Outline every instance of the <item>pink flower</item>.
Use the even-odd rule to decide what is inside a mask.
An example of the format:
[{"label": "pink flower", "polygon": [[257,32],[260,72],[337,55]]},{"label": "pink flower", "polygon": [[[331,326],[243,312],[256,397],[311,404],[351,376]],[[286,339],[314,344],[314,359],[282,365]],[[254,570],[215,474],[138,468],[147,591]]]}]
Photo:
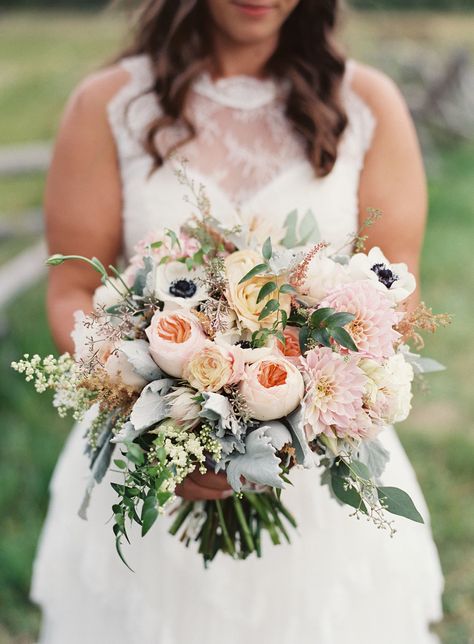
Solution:
[{"label": "pink flower", "polygon": [[313,349],[308,353],[304,362],[306,378],[306,392],[303,405],[304,411],[305,428],[308,440],[312,440],[318,435],[322,433],[342,438],[364,436],[368,433],[371,427],[370,420],[364,412],[362,407],[366,384],[366,377],[363,371],[357,366],[355,358],[342,355],[326,347]]},{"label": "pink flower", "polygon": [[272,420],[280,418],[292,412],[300,403],[304,394],[304,383],[303,378],[297,367],[282,356],[269,356],[259,360],[245,368],[245,377],[240,386],[240,391],[250,410],[253,418],[260,420]]},{"label": "pink flower", "polygon": [[320,307],[330,307],[339,312],[347,312],[355,315],[355,319],[346,326],[361,354],[368,355],[378,358],[388,357],[394,354],[394,343],[401,336],[392,328],[399,320],[399,314],[394,310],[391,300],[370,281],[366,280],[362,280],[344,285],[326,297]]},{"label": "pink flower", "polygon": [[206,337],[196,317],[186,309],[174,312],[158,311],[154,314],[149,327],[145,331],[150,344],[150,353],[157,365],[168,374],[181,379],[184,367],[194,353],[203,347],[206,341]]},{"label": "pink flower", "polygon": [[287,326],[283,332],[285,339],[285,344],[278,340],[277,342],[277,346],[280,352],[290,361],[300,364],[300,359],[301,353],[299,341],[299,328]]}]

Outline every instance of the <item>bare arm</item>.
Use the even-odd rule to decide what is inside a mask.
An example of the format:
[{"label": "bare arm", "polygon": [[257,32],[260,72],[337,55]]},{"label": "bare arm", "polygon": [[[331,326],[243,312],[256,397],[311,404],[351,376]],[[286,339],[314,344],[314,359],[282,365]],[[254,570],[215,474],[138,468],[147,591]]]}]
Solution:
[{"label": "bare arm", "polygon": [[[427,209],[426,181],[421,154],[414,126],[404,100],[393,82],[381,73],[358,64],[353,81],[353,88],[370,107],[377,121],[373,142],[366,157],[360,185],[359,198],[361,223],[367,218],[367,208],[377,208],[383,212],[381,219],[366,231],[368,235],[367,249],[378,245],[390,261],[405,262],[419,282],[419,263],[425,229]],[[409,307],[415,306],[419,297],[419,289],[410,299]]]},{"label": "bare arm", "polygon": [[[47,181],[45,197],[46,233],[50,253],[79,254],[88,257],[96,256],[106,265],[115,262],[121,247],[121,187],[114,141],[107,121],[106,110],[107,103],[128,79],[127,73],[119,69],[111,68],[86,79],[71,97],[62,120]],[[99,276],[89,267],[79,262],[69,262],[50,269],[47,300],[48,317],[54,338],[61,351],[72,351],[71,333],[74,311],[78,309],[89,311],[92,305],[92,295],[99,282]]]}]

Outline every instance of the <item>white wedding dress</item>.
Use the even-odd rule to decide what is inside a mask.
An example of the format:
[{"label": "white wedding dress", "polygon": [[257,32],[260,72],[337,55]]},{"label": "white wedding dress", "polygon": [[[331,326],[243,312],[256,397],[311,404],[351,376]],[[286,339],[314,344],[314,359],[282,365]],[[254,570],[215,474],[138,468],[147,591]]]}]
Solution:
[{"label": "white wedding dress", "polygon": [[[41,642],[48,644],[330,644],[429,644],[437,641],[429,626],[441,618],[442,574],[429,526],[428,512],[412,468],[393,428],[387,428],[380,438],[391,455],[383,483],[408,490],[426,521],[426,526],[399,519],[394,538],[365,521],[350,517],[350,509],[338,505],[320,483],[319,470],[299,470],[292,473],[293,485],[282,497],[300,524],[291,545],[265,546],[263,558],[236,562],[220,554],[206,571],[198,554],[167,534],[170,519],[162,517],[143,540],[136,532],[125,556],[136,573],[129,572],[116,555],[110,519],[114,494],[107,480],[94,490],[87,522],[77,516],[88,474],[88,464],[83,452],[83,426],[75,426],[59,461],[51,485],[51,503],[35,563],[31,597],[44,609]],[[357,225],[359,174],[376,125],[370,110],[350,88],[350,65],[343,92],[350,123],[341,143],[337,163],[328,177],[316,180],[299,141],[285,120],[282,97],[286,87],[273,81],[239,76],[214,82],[204,75],[194,84],[189,107],[199,135],[179,151],[188,159],[188,174],[207,188],[214,216],[231,225],[244,218],[262,238],[280,229],[286,215],[296,207],[301,215],[310,207],[317,217],[322,238],[342,247]],[[136,242],[154,227],[177,227],[193,209],[184,197],[187,191],[177,180],[170,161],[149,178],[150,162],[139,143],[146,126],[159,110],[153,95],[141,95],[151,84],[148,58],[136,57],[122,61],[131,78],[108,105],[110,124],[116,140],[123,182],[124,253],[129,257]],[[160,135],[160,145],[167,146],[183,134],[173,127]]]}]

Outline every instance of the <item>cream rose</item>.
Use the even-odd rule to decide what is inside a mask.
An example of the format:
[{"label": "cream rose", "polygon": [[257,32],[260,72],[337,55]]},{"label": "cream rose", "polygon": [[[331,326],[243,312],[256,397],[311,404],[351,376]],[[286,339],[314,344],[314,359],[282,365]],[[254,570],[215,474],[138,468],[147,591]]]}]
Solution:
[{"label": "cream rose", "polygon": [[[242,326],[253,332],[263,327],[270,327],[275,320],[276,312],[259,321],[259,316],[264,306],[276,293],[271,294],[257,304],[257,298],[262,286],[268,282],[274,281],[278,284],[283,283],[282,278],[258,275],[239,284],[242,277],[263,260],[256,252],[251,250],[236,251],[225,259],[225,265],[228,282],[228,299]],[[280,297],[280,306],[289,316],[291,303],[291,296],[283,293]]]},{"label": "cream rose", "polygon": [[157,365],[172,377],[182,378],[184,367],[192,355],[198,351],[206,343],[206,337],[196,317],[186,309],[177,311],[163,312],[157,311],[154,315],[149,326],[145,331],[150,344],[150,353]]},{"label": "cream rose", "polygon": [[200,391],[212,392],[216,392],[226,385],[234,384],[240,381],[244,374],[244,366],[242,353],[239,347],[231,347],[228,349],[215,343],[210,341],[206,341],[205,345],[193,355],[184,367],[183,376],[189,382],[191,386]]},{"label": "cream rose", "polygon": [[245,377],[240,386],[240,391],[247,403],[254,418],[262,421],[278,419],[294,411],[301,402],[304,394],[304,383],[303,378],[296,366],[281,356],[276,356],[262,359],[246,367],[245,372]]}]

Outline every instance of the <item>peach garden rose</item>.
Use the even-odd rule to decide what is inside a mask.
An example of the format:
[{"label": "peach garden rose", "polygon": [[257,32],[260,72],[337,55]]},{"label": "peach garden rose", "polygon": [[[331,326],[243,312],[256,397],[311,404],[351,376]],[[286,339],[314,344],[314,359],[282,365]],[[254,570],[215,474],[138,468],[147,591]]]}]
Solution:
[{"label": "peach garden rose", "polygon": [[240,392],[245,399],[253,417],[259,420],[272,420],[280,418],[294,411],[301,401],[304,394],[304,383],[303,378],[297,367],[282,356],[272,356],[261,359],[250,365],[246,366],[245,377],[240,386]]},{"label": "peach garden rose", "polygon": [[150,354],[158,366],[171,376],[181,378],[183,374],[184,367],[194,353],[204,346],[206,337],[196,317],[187,310],[180,310],[171,312],[157,311],[154,315],[149,326],[145,331],[150,344]]}]

